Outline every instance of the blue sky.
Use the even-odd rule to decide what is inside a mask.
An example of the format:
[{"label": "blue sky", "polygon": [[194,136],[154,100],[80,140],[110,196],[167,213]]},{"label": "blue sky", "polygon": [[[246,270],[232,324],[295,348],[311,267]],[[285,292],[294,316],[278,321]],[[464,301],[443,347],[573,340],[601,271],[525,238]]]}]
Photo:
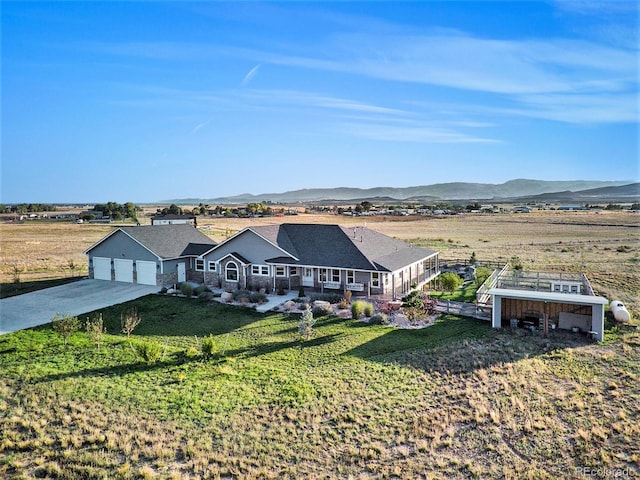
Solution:
[{"label": "blue sky", "polygon": [[254,194],[320,187],[400,187],[457,181],[499,183],[516,178],[559,180],[639,180],[639,64],[638,7],[636,2],[581,0],[537,2],[293,2],[271,3],[237,2],[2,2],[2,172],[0,200],[4,202],[144,202],[187,197],[211,198],[249,192]]}]

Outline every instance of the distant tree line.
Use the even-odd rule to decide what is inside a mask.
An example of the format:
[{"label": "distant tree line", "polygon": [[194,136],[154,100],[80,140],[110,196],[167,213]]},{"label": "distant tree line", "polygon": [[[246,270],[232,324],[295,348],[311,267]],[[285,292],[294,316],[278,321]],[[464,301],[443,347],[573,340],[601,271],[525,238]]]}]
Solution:
[{"label": "distant tree line", "polygon": [[131,202],[126,202],[125,204],[121,204],[114,202],[108,202],[104,204],[96,204],[93,209],[95,212],[102,212],[102,217],[108,217],[115,220],[121,220],[125,218],[137,219],[137,212],[142,209]]},{"label": "distant tree line", "polygon": [[42,212],[51,211],[56,211],[56,206],[51,204],[29,203],[21,203],[23,204],[7,205],[0,205],[0,213],[6,214],[7,213],[14,213],[21,214]]}]

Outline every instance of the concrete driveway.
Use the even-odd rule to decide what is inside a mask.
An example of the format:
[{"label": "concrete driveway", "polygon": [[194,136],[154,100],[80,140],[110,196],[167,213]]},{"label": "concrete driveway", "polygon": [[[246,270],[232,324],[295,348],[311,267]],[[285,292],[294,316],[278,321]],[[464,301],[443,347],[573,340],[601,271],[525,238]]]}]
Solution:
[{"label": "concrete driveway", "polygon": [[87,279],[0,300],[0,335],[48,323],[57,312],[66,313],[76,316],[113,305],[126,302],[159,291],[161,287],[100,280]]}]

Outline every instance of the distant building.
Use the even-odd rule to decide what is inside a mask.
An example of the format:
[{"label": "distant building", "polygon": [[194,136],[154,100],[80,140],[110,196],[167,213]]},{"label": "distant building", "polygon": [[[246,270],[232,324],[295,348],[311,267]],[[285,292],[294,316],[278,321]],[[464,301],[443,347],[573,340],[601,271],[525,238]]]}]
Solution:
[{"label": "distant building", "polygon": [[512,209],[512,211],[515,213],[530,213],[532,209],[526,206],[517,206]]},{"label": "distant building", "polygon": [[152,225],[165,225],[188,224],[195,224],[196,220],[195,216],[191,214],[169,214],[161,215],[162,214],[151,217],[151,221]]},{"label": "distant building", "polygon": [[564,206],[560,206],[556,209],[558,210],[569,211],[579,211],[588,210],[586,207],[577,205],[568,205]]}]

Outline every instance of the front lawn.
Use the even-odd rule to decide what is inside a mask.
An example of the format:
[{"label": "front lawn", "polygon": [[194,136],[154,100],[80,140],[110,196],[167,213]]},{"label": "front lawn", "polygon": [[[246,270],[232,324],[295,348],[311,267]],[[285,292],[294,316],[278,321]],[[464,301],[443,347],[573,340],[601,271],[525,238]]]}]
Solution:
[{"label": "front lawn", "polygon": [[[440,478],[493,477],[518,478],[531,471],[538,477],[562,478],[572,467],[606,461],[613,467],[635,465],[640,457],[635,439],[639,432],[637,379],[640,374],[640,336],[635,332],[610,332],[612,342],[605,346],[587,344],[582,337],[560,334],[550,340],[491,330],[486,322],[445,316],[423,330],[403,330],[329,317],[319,318],[312,339],[302,343],[297,332],[297,318],[279,314],[258,314],[248,309],[183,298],[151,296],[101,311],[108,334],[99,352],[83,331],[71,336],[67,348],[49,325],[0,337],[0,478],[285,478],[352,477]],[[158,342],[163,353],[156,364],[143,363],[131,347],[142,342]],[[120,332],[120,313],[135,307],[143,320],[129,340]],[[209,359],[197,353],[204,337],[212,334],[215,344]]]}]

